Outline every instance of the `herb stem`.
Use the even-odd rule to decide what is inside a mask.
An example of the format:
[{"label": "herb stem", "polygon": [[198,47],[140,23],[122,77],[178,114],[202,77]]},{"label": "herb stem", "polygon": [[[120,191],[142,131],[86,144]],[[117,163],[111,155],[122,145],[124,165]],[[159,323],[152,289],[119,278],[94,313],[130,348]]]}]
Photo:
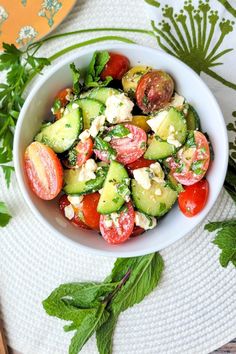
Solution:
[{"label": "herb stem", "polygon": [[104,303],[106,303],[106,305],[110,303],[110,302],[113,298],[126,282],[129,278],[131,274],[131,269],[129,269],[121,280],[118,284],[118,285],[114,290],[114,291],[109,294],[104,300]]}]

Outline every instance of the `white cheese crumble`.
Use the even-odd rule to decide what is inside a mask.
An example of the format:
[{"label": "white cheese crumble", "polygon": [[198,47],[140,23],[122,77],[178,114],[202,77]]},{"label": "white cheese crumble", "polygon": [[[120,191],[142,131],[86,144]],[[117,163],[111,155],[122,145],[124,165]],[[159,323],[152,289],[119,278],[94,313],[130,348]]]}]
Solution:
[{"label": "white cheese crumble", "polygon": [[103,191],[103,189],[102,187],[99,191],[98,189],[99,194],[101,195]]},{"label": "white cheese crumble", "polygon": [[183,109],[182,108],[184,104],[185,99],[184,97],[179,95],[176,93],[175,93],[169,105],[170,106],[172,106],[179,109]]},{"label": "white cheese crumble", "polygon": [[135,169],[133,172],[133,174],[134,178],[141,187],[147,190],[151,188],[151,182],[150,173],[150,169],[143,167],[144,168]]},{"label": "white cheese crumble", "polygon": [[132,119],[132,115],[131,113],[134,106],[134,103],[123,93],[115,95],[113,95],[109,96],[106,101],[106,105],[105,114],[106,118],[109,123],[114,124],[131,121]]},{"label": "white cheese crumble", "polygon": [[157,223],[155,218],[150,216],[146,216],[146,215],[137,211],[135,213],[135,223],[136,225],[141,227],[145,230],[152,229],[157,226],[156,225]]},{"label": "white cheese crumble", "polygon": [[155,190],[155,194],[159,196],[163,195],[162,194],[162,192],[160,188],[158,188]]},{"label": "white cheese crumble", "polygon": [[65,217],[69,219],[70,220],[72,220],[74,216],[74,210],[72,205],[70,204],[64,208],[64,211]]},{"label": "white cheese crumble", "polygon": [[89,129],[85,129],[79,136],[79,139],[83,142],[84,142],[90,137],[90,133]]},{"label": "white cheese crumble", "polygon": [[106,138],[105,136],[103,140],[107,142],[110,142],[111,141],[111,137],[110,136],[106,136]]},{"label": "white cheese crumble", "polygon": [[115,227],[119,228],[119,216],[121,215],[115,212],[105,216],[104,221],[105,226],[108,228],[112,227],[113,223]]},{"label": "white cheese crumble", "polygon": [[111,228],[113,223],[111,219],[111,218],[106,217],[104,220],[104,224],[107,228]]},{"label": "white cheese crumble", "polygon": [[105,123],[105,119],[106,119],[105,115],[99,115],[101,116],[97,116],[92,122],[91,126],[89,130],[90,134],[92,137],[96,137],[99,132],[103,127]]},{"label": "white cheese crumble", "polygon": [[72,103],[72,108],[73,110],[79,108],[79,105],[76,103]]},{"label": "white cheese crumble", "polygon": [[79,181],[85,182],[89,180],[97,178],[95,173],[97,169],[97,165],[95,161],[92,159],[88,159],[82,166],[80,169],[79,176]]},{"label": "white cheese crumble", "polygon": [[164,183],[164,178],[165,176],[160,164],[158,163],[160,162],[155,162],[155,163],[150,165],[150,168],[151,172],[155,175],[151,178],[158,183]]},{"label": "white cheese crumble", "polygon": [[173,145],[177,148],[181,146],[182,144],[175,138],[175,134],[173,133],[171,133],[167,138],[167,142],[172,145]]},{"label": "white cheese crumble", "polygon": [[165,120],[168,114],[168,111],[164,110],[162,111],[161,111],[155,116],[151,119],[147,120],[147,123],[156,134],[158,130],[163,121]]},{"label": "white cheese crumble", "polygon": [[73,206],[76,208],[79,208],[83,199],[83,196],[71,196],[70,194],[67,198],[68,200],[72,205]]}]

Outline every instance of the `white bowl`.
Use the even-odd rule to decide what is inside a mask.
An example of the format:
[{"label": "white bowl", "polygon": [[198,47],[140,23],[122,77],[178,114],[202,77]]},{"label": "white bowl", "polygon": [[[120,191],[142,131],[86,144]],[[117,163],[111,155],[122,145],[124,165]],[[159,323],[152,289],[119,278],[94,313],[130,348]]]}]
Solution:
[{"label": "white bowl", "polygon": [[[87,252],[108,256],[129,257],[147,254],[164,248],[178,240],[196,227],[209,212],[217,198],[223,185],[227,167],[228,157],[228,143],[225,123],[220,109],[212,93],[198,75],[189,67],[177,59],[163,52],[141,46],[121,44],[107,45],[95,46],[91,49],[80,50],[70,55],[58,64],[52,67],[32,89],[22,109],[17,123],[14,142],[14,160],[17,179],[25,200],[38,219],[50,228],[55,236],[60,238],[67,242],[72,242],[75,247],[79,247]],[[147,65],[167,71],[174,78],[176,85],[176,91],[185,97],[196,109],[200,117],[203,131],[208,133],[213,146],[215,157],[207,174],[210,187],[210,194],[206,205],[202,212],[191,218],[185,217],[179,210],[177,205],[161,220],[157,227],[138,237],[133,238],[120,245],[109,245],[96,233],[92,231],[84,231],[73,226],[64,218],[58,208],[57,201],[43,201],[33,194],[28,185],[23,166],[23,155],[26,148],[32,141],[39,129],[43,120],[47,119],[54,97],[58,90],[71,85],[72,81],[69,65],[72,61],[81,68],[87,67],[94,51],[104,49],[120,53],[128,57],[132,66],[140,64]]]}]

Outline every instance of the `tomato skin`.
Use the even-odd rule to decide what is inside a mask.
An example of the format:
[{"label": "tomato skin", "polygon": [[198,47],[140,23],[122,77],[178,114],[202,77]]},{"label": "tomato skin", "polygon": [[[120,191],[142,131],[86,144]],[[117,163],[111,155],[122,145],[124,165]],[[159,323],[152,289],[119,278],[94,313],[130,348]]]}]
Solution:
[{"label": "tomato skin", "polygon": [[[202,179],[206,173],[209,166],[210,160],[210,154],[209,145],[207,140],[203,133],[198,131],[194,131],[194,137],[196,145],[196,149],[192,155],[191,159],[188,160],[184,159],[185,148],[179,149],[177,156],[179,160],[178,164],[173,158],[167,159],[168,162],[174,177],[178,182],[184,185],[192,185],[196,183]],[[201,169],[200,173],[196,174],[192,168],[196,164],[201,161],[202,161]],[[178,173],[178,169],[180,166],[184,161],[184,167],[182,171]]]},{"label": "tomato skin", "polygon": [[135,225],[132,233],[130,237],[136,237],[144,233],[145,231],[144,229],[139,226]]},{"label": "tomato skin", "polygon": [[91,138],[89,136],[89,138],[84,141],[85,142],[80,141],[76,146],[75,148],[77,151],[78,152],[76,165],[79,167],[83,165],[91,156],[93,152],[93,142]]},{"label": "tomato skin", "polygon": [[110,58],[102,71],[100,76],[102,80],[105,80],[107,76],[111,76],[112,78],[117,80],[121,80],[124,74],[129,70],[130,64],[129,59],[126,57],[120,54],[116,53],[109,53],[110,57]]},{"label": "tomato skin", "polygon": [[[133,125],[129,124],[124,124],[125,127],[129,129],[130,133],[132,134],[132,138],[127,137],[119,138],[114,138],[109,142],[112,148],[116,150],[117,155],[115,160],[125,165],[129,164],[135,161],[143,155],[146,149],[147,136],[144,130]],[[94,152],[98,158],[105,162],[109,162],[108,156],[107,152],[102,151],[95,149]]]},{"label": "tomato skin", "polygon": [[60,161],[54,151],[49,147],[41,143],[37,142],[32,142],[27,148],[24,155],[24,159],[25,169],[28,180],[29,185],[33,192],[40,198],[46,200],[51,200],[55,198],[60,192],[62,188],[63,184],[63,169]]},{"label": "tomato skin", "polygon": [[131,202],[129,202],[125,204],[129,210],[123,211],[120,213],[118,221],[119,225],[118,227],[114,225],[114,223],[113,222],[111,227],[107,227],[105,221],[107,217],[107,215],[101,215],[100,218],[100,231],[102,235],[102,236],[108,243],[113,244],[119,244],[124,242],[131,236],[134,226],[135,213],[132,205]]},{"label": "tomato skin", "polygon": [[[72,223],[74,225],[79,227],[83,229],[90,229],[90,227],[85,224],[80,218],[78,215],[78,209],[77,211],[74,207],[75,214],[74,218],[71,220],[70,221],[67,217],[66,219]],[[66,206],[70,205],[70,203],[66,194],[63,194],[59,200],[59,207],[65,217],[65,215],[64,210]]]},{"label": "tomato skin", "polygon": [[145,157],[141,157],[135,161],[131,163],[126,165],[127,170],[132,174],[133,172],[133,170],[145,167],[149,167],[149,166],[157,161],[153,160],[149,160],[144,158]]},{"label": "tomato skin", "polygon": [[60,119],[62,116],[63,115],[60,110],[62,108],[64,108],[69,102],[69,101],[66,97],[72,93],[72,89],[70,88],[65,88],[61,90],[60,90],[55,97],[54,102],[57,100],[61,101],[60,102],[60,109],[58,110],[54,112],[55,117],[56,115],[56,120]]},{"label": "tomato skin", "polygon": [[163,71],[158,70],[154,70],[149,72],[142,76],[138,84],[136,91],[136,97],[137,103],[140,109],[145,113],[152,113],[162,108],[167,105],[171,98],[173,94],[174,88],[174,82],[170,75]]},{"label": "tomato skin", "polygon": [[100,220],[100,215],[97,211],[97,207],[100,197],[99,191],[94,193],[88,194],[84,196],[82,203],[82,210],[85,224],[89,226],[91,228],[98,231],[100,230],[99,224]]},{"label": "tomato skin", "polygon": [[209,185],[208,180],[204,179],[192,185],[185,187],[185,190],[179,194],[178,199],[178,201],[179,207],[183,214],[188,217],[192,217],[202,211],[205,206],[208,199],[209,191]]}]

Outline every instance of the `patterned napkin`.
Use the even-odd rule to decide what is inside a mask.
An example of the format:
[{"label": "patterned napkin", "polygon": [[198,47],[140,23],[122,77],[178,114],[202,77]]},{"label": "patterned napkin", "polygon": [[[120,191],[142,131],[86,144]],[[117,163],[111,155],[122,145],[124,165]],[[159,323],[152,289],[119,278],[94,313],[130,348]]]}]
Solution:
[{"label": "patterned napkin", "polygon": [[[236,208],[226,192],[222,191],[215,205],[203,223],[193,232],[161,252],[165,262],[165,272],[160,286],[140,304],[128,310],[120,316],[114,339],[114,353],[125,354],[176,354],[206,354],[226,343],[236,336],[236,309],[235,305],[236,283],[235,270],[231,264],[226,270],[218,264],[219,250],[210,242],[214,236],[204,231],[203,227],[207,220],[215,220],[231,218],[236,214]],[[0,230],[0,268],[1,310],[9,344],[23,354],[66,354],[71,334],[63,333],[61,321],[47,316],[42,309],[41,302],[58,284],[72,281],[101,280],[108,274],[112,266],[114,259],[83,254],[75,247],[56,238],[49,229],[36,220],[25,203],[14,178],[10,190],[6,188],[2,174],[0,174],[0,200],[5,200],[13,214],[13,218],[8,227]],[[208,84],[218,99],[231,132],[231,142],[234,127],[232,122],[235,109],[236,76],[234,51],[227,50],[235,47],[236,36],[233,32],[233,10],[226,1],[211,0],[207,3],[162,0],[162,5],[153,0],[114,0],[110,3],[106,0],[79,0],[73,11],[58,29],[56,33],[94,27],[120,27],[128,29],[152,30],[151,19],[154,20],[155,36],[142,32],[97,32],[67,37],[49,42],[43,46],[40,55],[49,56],[61,48],[88,39],[108,35],[120,35],[132,39],[138,43],[171,52],[196,70]],[[93,354],[97,353],[95,337],[83,348],[82,353]],[[235,147],[232,142],[232,154]],[[187,50],[190,46],[192,55]],[[217,62],[224,63],[216,66]]]}]

